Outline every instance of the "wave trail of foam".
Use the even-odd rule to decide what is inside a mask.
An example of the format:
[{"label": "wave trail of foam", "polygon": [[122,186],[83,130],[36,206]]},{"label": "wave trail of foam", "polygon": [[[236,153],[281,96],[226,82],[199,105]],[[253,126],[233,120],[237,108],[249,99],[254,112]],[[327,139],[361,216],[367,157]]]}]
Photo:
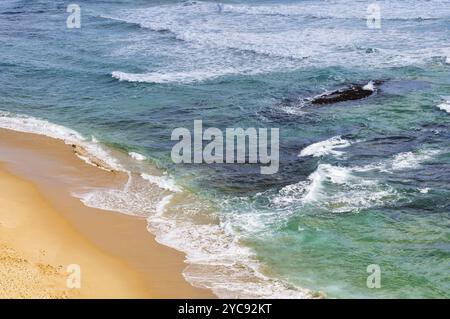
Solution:
[{"label": "wave trail of foam", "polygon": [[422,163],[432,160],[437,155],[441,153],[441,150],[431,149],[425,149],[414,152],[402,152],[385,161],[364,166],[346,167],[335,166],[328,164],[320,164],[314,172],[310,174],[306,180],[286,186],[279,191],[277,195],[272,198],[272,202],[276,205],[284,207],[294,204],[309,205],[318,206],[332,212],[336,212],[359,211],[360,209],[389,204],[401,198],[390,184],[382,183],[374,177],[361,176],[361,173],[372,171],[377,171],[388,174],[398,171],[413,170],[419,168]]},{"label": "wave trail of foam", "polygon": [[143,83],[169,83],[173,82],[186,83],[190,83],[199,82],[220,77],[221,76],[246,73],[253,73],[246,69],[222,68],[218,69],[214,69],[202,71],[200,70],[196,70],[184,72],[161,72],[139,73],[129,73],[118,71],[111,72],[112,77],[120,81]]},{"label": "wave trail of foam", "polygon": [[413,152],[405,152],[395,155],[392,161],[392,170],[400,170],[415,169],[419,167],[421,163],[432,159],[434,155],[440,154],[440,150],[424,150],[415,153]]},{"label": "wave trail of foam", "polygon": [[299,157],[311,156],[316,157],[324,156],[330,154],[338,157],[343,155],[345,152],[335,150],[338,149],[345,148],[351,145],[349,141],[341,138],[341,136],[336,136],[331,138],[324,141],[318,142],[310,145],[306,147],[300,152]]},{"label": "wave trail of foam", "polygon": [[420,167],[422,163],[426,162],[432,159],[437,155],[441,153],[441,150],[431,149],[422,149],[417,151],[402,152],[395,155],[391,158],[381,162],[370,164],[364,166],[358,167],[354,167],[354,170],[358,172],[378,171],[390,174],[396,171],[400,171],[411,170],[416,169]]},{"label": "wave trail of foam", "polygon": [[[261,236],[287,223],[292,217],[304,214],[357,213],[364,209],[378,207],[388,207],[400,201],[410,201],[408,194],[397,190],[395,186],[391,184],[389,175],[399,171],[419,168],[421,163],[431,160],[439,151],[432,149],[413,152],[406,152],[400,153],[380,163],[376,163],[365,166],[357,166],[345,167],[328,164],[321,164],[304,180],[285,186],[277,192],[270,190],[257,194],[253,200],[248,198],[240,198],[228,200],[227,206],[240,207],[239,214],[233,214],[232,210],[227,216],[233,220],[233,225],[237,225],[242,232],[254,236]],[[271,205],[257,208],[250,203],[259,201],[257,199],[270,200]]]},{"label": "wave trail of foam", "polygon": [[376,180],[368,180],[363,177],[356,175],[357,169],[351,168],[334,166],[329,164],[320,164],[316,170],[304,181],[284,187],[272,200],[273,204],[284,206],[295,204],[307,205],[335,213],[352,212],[357,212],[363,209],[378,206],[386,205],[399,198],[394,189],[388,185],[380,183]]},{"label": "wave trail of foam", "polygon": [[181,188],[177,185],[176,184],[173,179],[167,176],[156,176],[143,173],[142,172],[141,177],[146,180],[153,184],[157,185],[159,188],[167,190],[173,192],[180,192]]},{"label": "wave trail of foam", "polygon": [[[224,224],[199,224],[173,218],[169,218],[163,214],[151,215],[148,219],[148,230],[156,235],[156,240],[165,245],[187,253],[187,260],[188,266],[183,273],[184,277],[195,286],[211,289],[217,296],[224,298],[309,298],[311,294],[307,290],[299,288],[282,281],[267,277],[260,272],[260,266],[252,250],[240,244],[237,237],[224,230],[228,227]],[[184,206],[184,210],[190,211],[189,207]]]},{"label": "wave trail of foam", "polygon": [[23,115],[14,115],[10,113],[6,112],[0,112],[0,127],[2,128],[28,133],[43,135],[56,139],[62,140],[68,143],[82,141],[86,140],[82,135],[75,131],[63,126],[48,122],[48,121],[35,118]]},{"label": "wave trail of foam", "polygon": [[441,110],[446,111],[444,112],[450,113],[450,100],[446,100],[445,102],[439,104],[437,107]]},{"label": "wave trail of foam", "polygon": [[129,152],[128,155],[132,158],[138,161],[143,161],[147,159],[147,157],[139,153],[135,152]]},{"label": "wave trail of foam", "polygon": [[375,86],[374,81],[370,81],[365,85],[363,86],[363,90],[365,90],[373,92],[375,91]]},{"label": "wave trail of foam", "polygon": [[94,140],[88,140],[79,133],[69,128],[40,119],[24,115],[16,115],[6,112],[0,112],[0,127],[16,131],[41,135],[64,141],[64,143],[78,146],[81,152],[76,154],[84,161],[91,165],[95,162],[105,163],[107,169],[109,168],[120,171],[125,171],[123,167],[119,164],[115,158],[98,143]]}]

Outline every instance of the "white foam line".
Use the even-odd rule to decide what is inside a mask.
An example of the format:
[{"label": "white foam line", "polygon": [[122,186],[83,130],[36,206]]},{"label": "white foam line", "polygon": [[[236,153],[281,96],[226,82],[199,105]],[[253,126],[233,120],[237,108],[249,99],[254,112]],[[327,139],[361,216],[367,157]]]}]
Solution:
[{"label": "white foam line", "polygon": [[444,112],[450,113],[450,100],[446,100],[445,102],[438,105],[437,107],[441,110],[446,111]]},{"label": "white foam line", "polygon": [[135,152],[129,152],[128,155],[132,158],[138,161],[143,161],[147,159],[147,157],[139,153]]},{"label": "white foam line", "polygon": [[211,80],[223,76],[243,74],[251,75],[254,74],[264,73],[264,71],[252,70],[249,68],[229,68],[221,67],[217,69],[213,68],[206,70],[194,70],[186,72],[175,72],[171,71],[161,72],[137,73],[130,73],[118,71],[113,71],[111,74],[112,77],[120,81],[143,83],[154,83],[158,84],[169,83],[184,83],[186,84]]},{"label": "white foam line", "polygon": [[427,161],[431,159],[436,155],[441,152],[438,150],[422,150],[416,153],[410,152],[406,152],[400,153],[394,156],[392,160],[392,169],[400,171],[400,170],[415,169],[419,167],[421,163]]},{"label": "white foam line", "polygon": [[150,175],[142,172],[141,177],[146,180],[153,184],[157,185],[160,188],[173,192],[180,192],[181,188],[175,184],[174,180],[169,177],[165,176],[158,176]]},{"label": "white foam line", "polygon": [[64,141],[67,143],[74,143],[82,141],[85,141],[85,139],[82,135],[77,132],[66,127],[43,120],[23,115],[14,115],[8,112],[0,112],[0,127],[3,128],[26,133],[31,133],[40,135],[44,135],[55,139],[59,139]]},{"label": "white foam line", "polygon": [[368,91],[374,92],[375,90],[375,85],[373,81],[369,81],[362,89]]},{"label": "white foam line", "polygon": [[215,74],[211,72],[191,71],[193,72],[178,72],[168,73],[170,72],[162,73],[158,72],[144,73],[129,73],[117,71],[112,72],[112,77],[121,81],[133,82],[142,83],[167,83],[174,82],[187,83],[198,82],[207,79],[213,78],[222,75],[227,73],[225,71],[221,74]]},{"label": "white foam line", "polygon": [[148,230],[156,235],[156,240],[160,243],[186,253],[186,262],[194,267],[188,266],[183,272],[184,278],[195,286],[211,289],[219,298],[310,298],[309,291],[288,284],[282,281],[273,279],[263,275],[259,270],[260,264],[255,260],[253,251],[246,247],[239,245],[237,240],[232,238],[224,233],[223,229],[220,225],[194,224],[187,221],[181,222],[165,218],[160,215],[148,217]]},{"label": "white foam line", "polygon": [[[121,165],[107,151],[103,149],[101,145],[93,141],[89,141],[79,133],[69,128],[40,119],[24,115],[13,115],[7,112],[2,112],[0,115],[0,127],[6,129],[27,133],[41,135],[60,140],[67,144],[73,144],[81,146],[89,154],[105,163],[114,170],[125,171]],[[94,165],[90,159],[86,156],[79,155],[79,158],[83,160],[90,165]]]},{"label": "white foam line", "polygon": [[166,207],[170,202],[172,199],[174,195],[171,194],[166,196],[160,201],[156,207],[156,213],[159,217],[160,216],[165,212]]},{"label": "white foam line", "polygon": [[319,142],[310,145],[306,147],[300,152],[299,157],[303,157],[308,156],[318,157],[331,154],[338,157],[344,154],[344,152],[334,150],[336,149],[345,148],[350,146],[352,144],[348,140],[342,139],[341,136],[336,136],[329,139]]}]

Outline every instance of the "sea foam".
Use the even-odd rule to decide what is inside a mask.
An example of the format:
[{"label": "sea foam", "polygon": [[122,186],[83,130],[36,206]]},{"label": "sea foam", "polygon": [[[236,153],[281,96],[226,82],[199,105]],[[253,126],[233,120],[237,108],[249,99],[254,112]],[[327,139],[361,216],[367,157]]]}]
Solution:
[{"label": "sea foam", "polygon": [[420,167],[421,163],[431,160],[436,155],[441,152],[438,150],[431,149],[429,150],[421,150],[417,152],[406,152],[400,153],[394,156],[392,160],[392,170],[401,170],[416,169]]},{"label": "sea foam", "polygon": [[371,91],[374,92],[375,90],[375,85],[373,81],[369,81],[366,85],[363,86],[363,90]]},{"label": "sea foam", "polygon": [[440,109],[448,113],[450,113],[450,100],[446,100],[446,101],[436,106]]},{"label": "sea foam", "polygon": [[211,69],[203,71],[199,70],[194,70],[186,72],[161,72],[139,73],[129,73],[118,71],[111,72],[112,77],[120,81],[143,83],[170,83],[174,82],[185,83],[190,83],[199,82],[216,78],[221,76],[235,74],[239,74],[245,72],[244,70],[229,68],[222,68],[218,69]]},{"label": "sea foam", "polygon": [[300,152],[299,157],[311,156],[316,157],[324,156],[330,154],[338,157],[343,155],[344,152],[336,150],[337,149],[345,148],[350,146],[351,144],[349,141],[344,139],[340,136],[336,136],[329,139],[319,142],[310,145],[306,147]]},{"label": "sea foam", "polygon": [[135,152],[129,152],[128,155],[132,158],[138,161],[143,161],[147,159],[147,157],[139,153]]},{"label": "sea foam", "polygon": [[283,187],[279,192],[271,201],[276,205],[280,205],[285,208],[294,205],[300,204],[304,206],[315,207],[315,209],[322,209],[335,213],[354,212],[358,212],[362,209],[379,206],[386,206],[391,202],[399,199],[399,195],[389,186],[372,179],[368,179],[357,175],[357,168],[335,166],[328,164],[320,164],[314,172],[310,174],[306,180]]},{"label": "sea foam", "polygon": [[120,171],[124,171],[123,167],[118,162],[113,156],[98,143],[93,140],[90,141],[77,132],[64,126],[52,123],[48,121],[24,115],[12,115],[12,114],[4,112],[0,114],[0,127],[16,131],[41,135],[60,140],[67,144],[77,145],[87,152],[87,156],[79,155],[78,156],[89,164],[94,165],[90,156],[95,158],[106,164],[109,168]]},{"label": "sea foam", "polygon": [[153,184],[154,184],[163,189],[173,192],[180,192],[181,188],[177,185],[175,183],[173,179],[167,176],[155,176],[144,173],[143,174],[142,172],[141,177],[146,180]]}]

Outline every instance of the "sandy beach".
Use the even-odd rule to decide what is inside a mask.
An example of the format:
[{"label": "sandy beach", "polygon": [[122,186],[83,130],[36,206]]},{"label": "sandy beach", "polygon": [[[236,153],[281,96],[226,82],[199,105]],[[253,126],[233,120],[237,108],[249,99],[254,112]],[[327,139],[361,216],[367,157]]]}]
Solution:
[{"label": "sandy beach", "polygon": [[[100,169],[84,162],[75,156],[73,147],[51,138],[1,129],[0,138],[0,298],[209,298],[214,297],[210,291],[193,287],[183,279],[182,272],[185,266],[183,254],[170,248],[158,244],[147,230],[145,219],[87,207],[70,194],[81,187],[95,187],[120,185],[126,181],[124,174]],[[74,280],[73,265],[80,265],[80,289],[67,284]]]}]

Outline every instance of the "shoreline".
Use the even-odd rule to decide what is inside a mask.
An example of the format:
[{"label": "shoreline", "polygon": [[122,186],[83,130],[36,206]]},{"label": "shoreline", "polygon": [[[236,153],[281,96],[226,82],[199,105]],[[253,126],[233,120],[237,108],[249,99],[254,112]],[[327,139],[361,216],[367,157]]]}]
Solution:
[{"label": "shoreline", "polygon": [[[93,286],[98,286],[96,282],[110,276],[109,280],[105,280],[100,286],[110,288],[107,293],[99,288],[82,288],[76,293],[72,289],[68,292],[61,287],[61,270],[59,259],[49,260],[49,265],[60,270],[57,291],[61,294],[47,296],[61,298],[214,298],[213,293],[207,289],[193,287],[183,278],[182,271],[186,267],[184,254],[156,242],[153,235],[147,231],[147,224],[144,218],[87,207],[71,194],[84,187],[118,187],[126,182],[127,175],[120,172],[103,170],[88,164],[76,157],[72,145],[67,145],[63,141],[40,135],[0,129],[0,173],[5,186],[22,184],[19,191],[6,204],[4,195],[0,195],[0,199],[7,209],[19,201],[26,213],[26,220],[42,220],[42,224],[57,220],[62,224],[67,224],[68,234],[85,244],[74,250],[64,250],[68,257],[89,256],[88,260],[95,260],[109,270],[97,270],[92,266],[86,266],[96,275],[82,277]],[[38,235],[35,239],[35,246],[27,236],[22,236],[23,245],[16,247],[17,255],[35,254],[40,249]],[[70,245],[75,245],[74,240],[68,240],[69,236],[53,228],[41,226],[39,235],[46,234],[57,241],[64,240]],[[35,203],[21,202],[22,188],[29,190],[45,208],[46,215],[34,210]],[[45,244],[49,255],[56,256],[55,247]],[[11,214],[2,208],[1,217],[11,221]],[[11,240],[5,242],[8,247],[14,246],[16,235],[11,236]],[[0,249],[0,258],[5,257],[5,253]],[[42,280],[52,282],[45,275]],[[0,245],[5,240],[0,236]],[[115,286],[124,288],[114,290]],[[44,294],[37,297],[45,298]]]}]

